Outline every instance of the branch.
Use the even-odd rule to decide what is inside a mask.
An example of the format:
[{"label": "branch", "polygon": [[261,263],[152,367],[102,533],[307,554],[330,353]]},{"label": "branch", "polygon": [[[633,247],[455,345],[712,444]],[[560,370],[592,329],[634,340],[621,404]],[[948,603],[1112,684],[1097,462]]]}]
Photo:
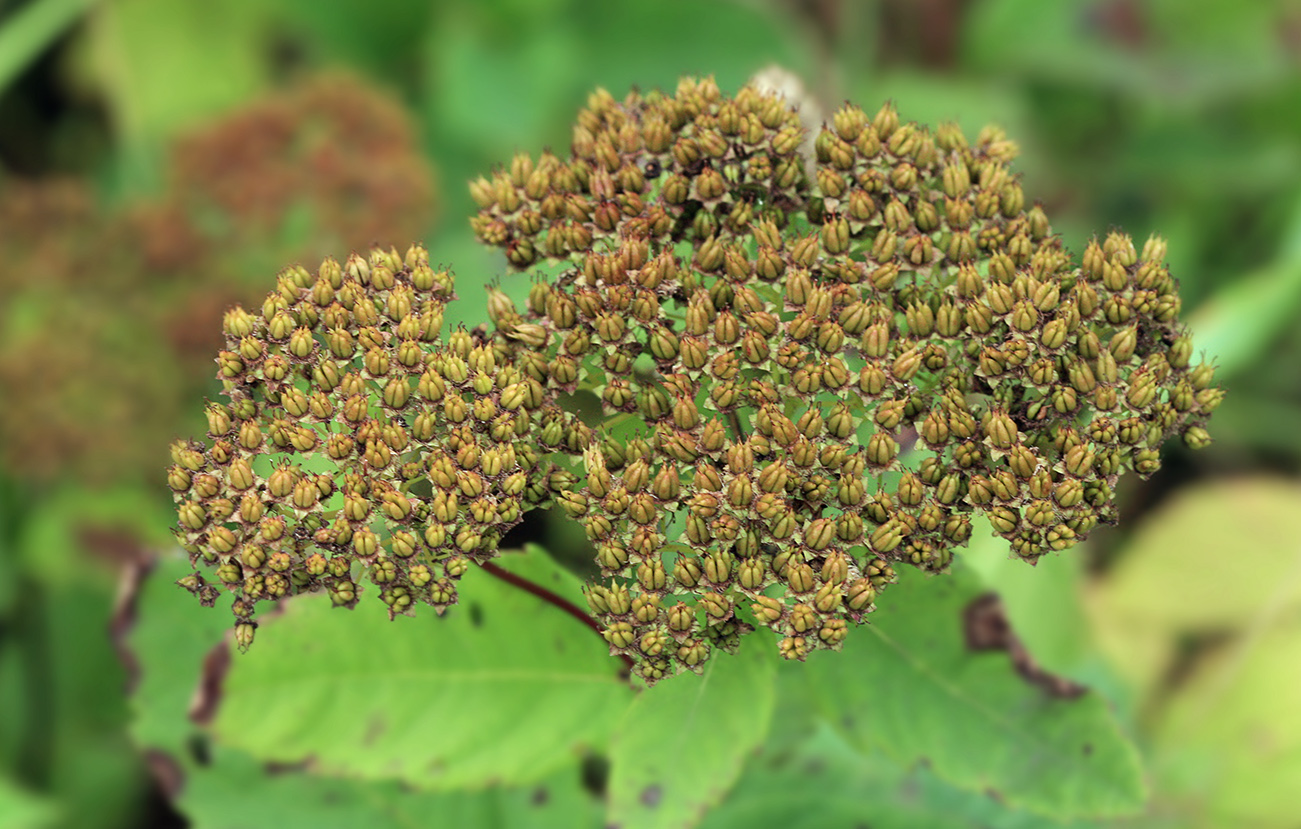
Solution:
[{"label": "branch", "polygon": [[[605,641],[601,627],[597,621],[576,605],[563,597],[539,585],[510,572],[491,562],[478,562],[480,568],[497,578],[523,590],[566,613],[594,631]],[[635,663],[631,657],[626,654],[618,654],[630,671]]]}]

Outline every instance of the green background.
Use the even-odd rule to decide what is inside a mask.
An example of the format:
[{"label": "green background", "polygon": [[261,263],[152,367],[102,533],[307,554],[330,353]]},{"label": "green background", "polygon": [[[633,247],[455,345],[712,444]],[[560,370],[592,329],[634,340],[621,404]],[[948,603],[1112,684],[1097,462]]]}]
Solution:
[{"label": "green background", "polygon": [[[310,2],[306,0],[0,0],[0,827],[558,826],[880,826],[1294,826],[1301,759],[1301,303],[1301,4],[1284,0],[805,0]],[[776,667],[762,646],[633,699],[589,633],[492,584],[466,583],[487,609],[479,626],[456,614],[388,623],[359,608],[355,619],[303,602],[272,623],[229,673],[215,719],[201,726],[188,717],[204,660],[228,622],[170,585],[180,566],[169,548],[170,496],[162,479],[170,440],[200,431],[214,339],[187,340],[174,332],[217,331],[226,303],[259,301],[282,264],[377,241],[404,247],[416,237],[459,274],[451,322],[480,323],[483,287],[503,277],[505,261],[472,242],[466,182],[519,152],[566,151],[572,117],[592,89],[673,88],[681,74],[712,74],[728,92],[771,63],[795,72],[828,113],[846,99],[872,111],[891,98],[905,120],[958,122],[969,135],[993,121],[1020,144],[1023,182],[1073,250],[1110,229],[1165,236],[1197,349],[1215,357],[1229,396],[1210,425],[1217,444],[1195,455],[1171,445],[1157,477],[1120,486],[1122,524],[1030,569],[980,533],[947,581],[905,578],[842,653]],[[248,228],[187,191],[178,147],[251,106],[286,112],[304,80],[341,74],[379,103],[376,131],[396,130],[395,144],[339,143],[340,163],[311,174],[395,176],[373,190],[337,182],[362,211],[334,222],[309,199]],[[972,655],[958,639],[961,608],[986,589],[1000,593],[1012,623],[1039,667],[1091,689],[1068,703],[1017,677],[1003,653]],[[537,530],[561,562],[581,570],[580,533],[562,524]],[[356,239],[359,216],[382,219],[402,238]],[[536,550],[512,564],[578,584]],[[229,139],[212,166],[236,178],[246,162]],[[199,232],[193,240],[157,218],[178,209]]]}]

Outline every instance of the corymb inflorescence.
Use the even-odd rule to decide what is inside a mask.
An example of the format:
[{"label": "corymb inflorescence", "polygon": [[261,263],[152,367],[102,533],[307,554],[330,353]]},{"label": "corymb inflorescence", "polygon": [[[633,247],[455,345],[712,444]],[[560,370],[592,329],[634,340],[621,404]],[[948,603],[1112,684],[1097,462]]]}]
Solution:
[{"label": "corymb inflorescence", "polygon": [[[992,128],[971,143],[952,125],[930,130],[901,120],[889,104],[873,115],[845,105],[811,142],[789,102],[751,87],[726,98],[712,81],[685,80],[674,94],[594,95],[579,116],[570,157],[521,157],[473,185],[475,233],[523,271],[542,264],[523,309],[496,291],[488,297],[492,332],[438,336],[452,281],[418,249],[287,271],[260,314],[231,311],[219,366],[231,403],[210,408],[210,443],[178,444],[173,475],[186,547],[236,593],[236,613],[247,632],[256,600],[323,588],[347,606],[367,581],[396,612],[420,600],[442,608],[455,599],[455,577],[494,554],[496,541],[532,506],[553,502],[586,528],[603,575],[587,597],[612,651],[633,661],[647,682],[702,666],[715,648],[732,649],[755,624],[773,628],[788,659],[840,645],[904,564],[942,572],[981,514],[1023,559],[1067,548],[1115,517],[1112,488],[1122,471],[1155,472],[1162,442],[1178,434],[1194,449],[1210,442],[1203,423],[1222,397],[1207,363],[1196,364],[1160,238],[1139,247],[1118,232],[1090,244],[1076,263],[1008,168],[1017,147]],[[605,417],[589,427],[570,411],[575,391],[598,397]],[[211,602],[219,589],[197,573],[187,585]]]}]

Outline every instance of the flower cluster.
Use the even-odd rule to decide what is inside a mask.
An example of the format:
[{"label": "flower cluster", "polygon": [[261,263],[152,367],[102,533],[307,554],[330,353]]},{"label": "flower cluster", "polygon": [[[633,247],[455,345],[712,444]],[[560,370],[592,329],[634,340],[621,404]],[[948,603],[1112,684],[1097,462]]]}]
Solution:
[{"label": "flower cluster", "polygon": [[[300,592],[327,591],[336,604],[351,607],[357,600],[359,572],[380,589],[380,597],[396,614],[421,601],[442,610],[455,601],[455,583],[473,562],[493,557],[501,535],[568,480],[541,459],[536,440],[582,445],[591,433],[554,405],[544,388],[544,366],[527,355],[460,330],[440,342],[444,306],[452,296],[452,275],[431,267],[424,249],[414,247],[404,256],[377,249],[367,258],[354,255],[343,265],[327,259],[315,274],[298,267],[285,272],[257,315],[236,307],[224,319],[227,346],[216,362],[230,404],[208,405],[209,443],[176,442],[168,482],[179,499],[180,538],[195,562],[214,566],[217,579],[236,590],[237,641],[251,642],[256,603]],[[219,592],[197,573],[182,582],[208,604]]]},{"label": "flower cluster", "polygon": [[[521,271],[541,263],[560,275],[536,280],[522,309],[495,291],[488,301],[493,333],[433,340],[450,278],[430,271],[421,252],[287,272],[260,317],[233,311],[220,363],[233,403],[213,410],[213,446],[181,445],[173,472],[186,544],[241,593],[236,614],[247,622],[250,600],[301,589],[328,588],[342,605],[354,601],[357,561],[395,610],[418,598],[445,607],[452,581],[530,506],[550,499],[587,529],[603,575],[587,596],[613,652],[631,659],[647,681],[694,669],[756,624],[774,629],[787,659],[840,645],[903,563],[942,572],[981,514],[1026,560],[1071,546],[1114,515],[1113,487],[1121,471],[1155,472],[1161,443],[1178,433],[1194,448],[1209,442],[1203,421],[1222,399],[1208,364],[1195,365],[1160,239],[1138,249],[1120,233],[1090,244],[1077,266],[1008,168],[1017,148],[992,128],[970,143],[951,125],[929,132],[884,107],[872,117],[847,105],[816,135],[810,160],[798,115],[783,99],[748,88],[729,99],[710,81],[686,80],[673,95],[593,96],[578,119],[570,158],[521,156],[471,189],[481,208],[473,229]],[[249,452],[323,452],[330,469],[249,465]],[[578,392],[598,396],[605,418],[587,427],[560,405]],[[189,586],[213,595],[198,575]]]}]

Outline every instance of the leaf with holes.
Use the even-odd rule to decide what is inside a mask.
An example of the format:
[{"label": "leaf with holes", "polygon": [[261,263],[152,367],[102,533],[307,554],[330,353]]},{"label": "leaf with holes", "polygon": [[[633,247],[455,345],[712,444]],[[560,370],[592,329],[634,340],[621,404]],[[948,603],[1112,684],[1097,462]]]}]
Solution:
[{"label": "leaf with holes", "polygon": [[[191,571],[182,556],[164,556],[142,586],[135,605],[137,612],[122,644],[140,669],[134,700],[135,716],[131,733],[177,806],[195,825],[213,829],[323,829],[362,826],[385,829],[425,825],[434,815],[446,825],[506,829],[519,826],[556,829],[600,826],[603,806],[584,784],[580,765],[576,760],[528,786],[474,791],[433,792],[414,789],[400,781],[341,779],[312,774],[309,768],[261,763],[246,753],[213,743],[187,715],[204,670],[204,657],[229,631],[226,616],[201,607],[173,581]],[[529,578],[545,579],[550,568],[544,556],[520,558],[538,565]]]},{"label": "leaf with holes", "polygon": [[[389,622],[379,602],[362,603],[352,613],[333,609],[325,595],[291,600],[247,654],[234,656],[214,728],[219,739],[262,760],[294,763],[310,759],[316,771],[374,779],[399,778],[425,787],[449,789],[534,782],[560,767],[585,748],[603,744],[633,696],[603,642],[580,623],[537,598],[479,571],[467,574],[460,603],[440,619],[429,613]],[[503,564],[563,595],[577,596],[577,582],[535,550],[522,556],[504,556]]]},{"label": "leaf with holes", "polygon": [[1121,732],[1104,699],[1092,691],[1075,697],[1052,696],[1042,674],[1019,675],[1005,650],[969,651],[964,638],[964,611],[981,593],[973,576],[961,570],[934,580],[907,568],[886,595],[870,626],[846,641],[843,653],[811,655],[806,678],[812,691],[820,696],[827,716],[851,742],[865,748],[878,748],[902,764],[927,761],[938,777],[964,789],[993,792],[1007,804],[1057,818],[1106,817],[1133,814],[1142,808],[1146,794],[1137,750]]}]

